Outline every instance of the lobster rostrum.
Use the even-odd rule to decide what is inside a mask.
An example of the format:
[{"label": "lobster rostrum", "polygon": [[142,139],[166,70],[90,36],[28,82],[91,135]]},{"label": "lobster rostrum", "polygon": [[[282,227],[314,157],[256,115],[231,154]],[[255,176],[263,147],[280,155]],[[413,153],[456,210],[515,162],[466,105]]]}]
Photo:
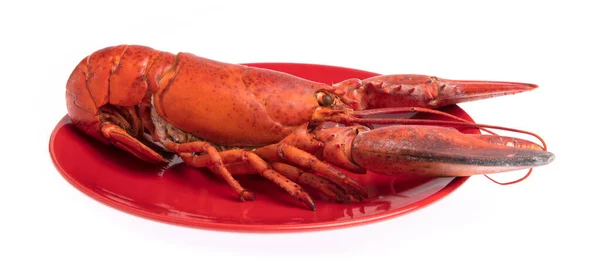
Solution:
[{"label": "lobster rostrum", "polygon": [[[169,162],[143,135],[149,135],[155,143],[176,154],[189,166],[209,169],[227,182],[242,200],[254,200],[254,194],[242,187],[233,175],[258,174],[275,183],[314,210],[316,205],[301,186],[310,186],[341,202],[361,201],[368,196],[365,188],[332,165],[356,173],[372,172],[390,175],[406,173],[429,176],[466,176],[531,168],[549,163],[555,158],[545,147],[525,140],[505,136],[462,134],[455,127],[493,128],[512,131],[518,130],[473,123],[434,109],[446,105],[532,90],[536,85],[522,83],[448,80],[422,75],[395,75],[377,76],[363,80],[351,79],[330,85],[311,81],[277,71],[219,62],[186,53],[171,54],[142,46],[122,45],[101,49],[84,58],[75,68],[67,82],[66,91],[68,114],[76,127],[96,139],[124,150],[145,161],[157,163]],[[381,117],[376,116],[406,112],[421,112],[443,115],[452,120],[427,120]]]}]

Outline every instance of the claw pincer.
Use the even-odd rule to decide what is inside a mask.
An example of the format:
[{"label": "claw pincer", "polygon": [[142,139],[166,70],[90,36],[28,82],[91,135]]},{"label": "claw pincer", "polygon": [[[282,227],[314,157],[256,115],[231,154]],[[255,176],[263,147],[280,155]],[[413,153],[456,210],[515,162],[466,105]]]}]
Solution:
[{"label": "claw pincer", "polygon": [[483,99],[529,91],[539,87],[534,84],[510,82],[462,80],[451,80],[425,75],[381,75],[362,80],[351,79],[335,84],[333,92],[354,103],[354,109],[359,110],[382,108],[405,107],[439,108],[444,106]]},{"label": "claw pincer", "polygon": [[[491,143],[481,139],[480,135],[464,134],[452,128],[431,126],[416,126],[406,125],[380,128],[359,134],[353,141],[352,154],[353,161],[361,166],[381,174],[408,174],[428,176],[465,176],[503,172],[531,168],[548,164],[554,159],[553,154],[545,151]],[[535,145],[531,143],[527,145]]]}]

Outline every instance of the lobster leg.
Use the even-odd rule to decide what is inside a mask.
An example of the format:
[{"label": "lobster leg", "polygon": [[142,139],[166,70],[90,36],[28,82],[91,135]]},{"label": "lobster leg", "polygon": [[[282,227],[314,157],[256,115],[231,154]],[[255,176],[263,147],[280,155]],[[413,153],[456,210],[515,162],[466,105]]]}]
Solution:
[{"label": "lobster leg", "polygon": [[352,198],[346,194],[337,186],[328,180],[315,174],[309,173],[291,165],[279,162],[275,162],[271,164],[273,169],[279,172],[286,177],[303,185],[310,186],[324,193],[327,197],[331,198],[336,199],[341,202],[348,202],[352,201]]},{"label": "lobster leg", "polygon": [[345,174],[334,168],[330,165],[318,159],[313,155],[293,146],[281,142],[278,146],[278,152],[281,158],[287,161],[309,169],[318,173],[342,187],[346,186],[350,187],[350,192],[356,199],[361,200],[369,196],[365,188]]},{"label": "lobster leg", "polygon": [[101,129],[102,134],[106,139],[119,148],[129,152],[141,159],[150,162],[155,163],[168,162],[164,157],[152,149],[147,146],[137,139],[126,132],[124,129],[117,125],[113,124],[104,124]]},{"label": "lobster leg", "polygon": [[[180,154],[184,150],[186,155],[181,155],[182,159],[189,165],[197,168],[217,166],[221,175],[227,177],[228,181],[235,181],[236,186],[240,185],[232,176],[224,164],[231,162],[242,161],[253,169],[253,171],[273,182],[300,201],[309,206],[312,210],[316,209],[315,204],[310,197],[300,186],[271,168],[263,159],[254,153],[241,149],[228,150],[220,153],[215,150],[208,152],[208,159],[206,155],[198,156],[190,155],[194,152],[202,152],[200,147],[207,147],[202,144],[207,144],[211,148],[215,149],[207,143],[203,142],[192,142],[179,145],[172,149]],[[213,161],[218,159],[218,164]]]},{"label": "lobster leg", "polygon": [[[277,150],[277,144],[273,144],[262,148],[256,149],[253,153],[242,149],[235,149],[219,152],[220,156],[228,171],[233,175],[237,175],[260,174],[260,170],[262,166],[257,166],[248,161],[246,155],[250,154],[259,156],[263,159],[268,158],[269,166],[275,171],[287,178],[302,185],[310,186],[322,192],[328,197],[336,199],[341,202],[350,202],[356,200],[349,195],[351,191],[350,187],[340,186],[326,178],[302,170],[291,165],[279,162],[274,162],[280,159],[276,152]],[[183,157],[185,162],[195,167],[204,167],[209,166],[210,159],[206,154],[197,156]],[[297,192],[290,187],[288,181],[279,181],[280,178],[270,178],[277,184],[292,195]]]},{"label": "lobster leg", "polygon": [[[314,135],[307,132],[308,123],[297,128],[292,134],[290,134],[279,143],[265,146],[254,150],[253,153],[270,162],[273,169],[293,180],[301,181],[306,180],[306,184],[311,186],[326,193],[335,193],[340,200],[345,202],[359,200],[363,196],[355,195],[353,199],[349,194],[366,194],[363,188],[353,180],[346,177],[344,174],[324,163],[319,161],[317,165],[321,170],[325,171],[324,178],[311,173],[304,172],[298,168],[291,168],[276,164],[282,161],[291,161],[281,156],[279,149],[281,145],[294,146],[292,152],[299,153],[301,159],[305,157],[311,160],[319,160],[310,153],[318,153],[323,147],[323,143],[315,139]],[[221,156],[230,169],[236,174],[253,174],[258,173],[252,168],[247,166],[243,163],[239,163],[241,160],[238,150],[229,150],[221,152]],[[364,173],[364,170],[358,169],[350,170],[354,172]],[[206,159],[206,157],[198,156],[197,159]],[[328,149],[323,149],[328,153]]]},{"label": "lobster leg", "polygon": [[260,175],[272,181],[288,192],[288,193],[296,198],[301,201],[307,204],[312,210],[316,210],[316,206],[308,194],[297,184],[291,181],[284,176],[269,167],[267,163],[261,158],[255,154],[251,152],[246,152],[248,156],[248,161],[250,165],[258,171]]},{"label": "lobster leg", "polygon": [[[348,194],[346,190],[327,179],[312,173],[306,172],[294,166],[279,162],[268,163],[272,169],[289,179],[304,186],[310,186],[322,192],[327,196],[331,198],[336,199],[341,202],[346,202],[355,201]],[[244,162],[244,154],[245,150],[237,149],[223,151],[219,153],[228,171],[233,175],[242,175],[259,174],[256,168],[251,166],[248,162]],[[200,156],[193,156],[189,163],[196,167],[202,167],[207,166],[209,159],[205,154]],[[261,148],[256,151],[264,155],[266,153],[265,148]],[[276,150],[276,148],[266,147],[270,150]],[[276,152],[271,155],[276,157]],[[268,160],[279,160],[278,158]]]},{"label": "lobster leg", "polygon": [[[308,122],[298,128],[279,143],[270,145],[254,150],[256,154],[271,162],[279,162],[284,161],[295,164],[313,171],[322,176],[327,180],[327,186],[334,190],[340,190],[344,198],[343,201],[350,201],[361,200],[367,196],[367,192],[361,185],[338,170],[332,167],[315,156],[315,154],[321,156],[320,152],[325,155],[325,160],[335,159],[335,156],[327,155],[332,151],[327,147],[324,148],[324,143],[315,138],[314,134],[307,132]],[[365,173],[364,169],[355,167],[348,170],[358,173]],[[294,174],[289,171],[285,173]],[[348,169],[348,166],[343,167]]]},{"label": "lobster leg", "polygon": [[[360,201],[368,196],[366,189],[342,172],[315,157],[312,153],[323,146],[321,142],[315,140],[313,135],[306,132],[306,125],[299,128],[279,143],[265,146],[251,152],[240,149],[232,150],[221,152],[222,156],[227,160],[226,164],[231,163],[238,162],[244,158],[240,157],[247,152],[248,156],[255,155],[263,160],[267,160],[271,162],[286,161],[308,169],[321,175],[332,183],[326,185],[334,189],[341,189],[343,193],[352,195],[354,199],[346,195],[344,201],[351,201],[356,200]],[[205,157],[196,155],[193,166],[200,167],[204,167],[207,161]],[[256,173],[261,174],[262,166],[260,163],[250,163]],[[237,167],[243,173],[252,173],[244,164],[241,168]],[[291,190],[286,188],[276,181],[276,179],[270,179],[285,189],[293,195],[296,193]],[[291,174],[290,170],[284,173]],[[297,198],[302,201],[306,201],[305,199]],[[310,151],[311,153],[307,152],[303,149]],[[357,171],[353,167],[353,171]]]},{"label": "lobster leg", "polygon": [[208,154],[209,160],[203,167],[208,167],[223,178],[234,190],[238,195],[242,201],[253,200],[255,199],[254,194],[244,189],[237,180],[236,181],[225,167],[217,150],[213,146],[205,142],[198,141],[181,144],[177,144],[172,142],[165,143],[165,147],[181,156],[186,164],[194,166],[192,153],[199,152]]}]

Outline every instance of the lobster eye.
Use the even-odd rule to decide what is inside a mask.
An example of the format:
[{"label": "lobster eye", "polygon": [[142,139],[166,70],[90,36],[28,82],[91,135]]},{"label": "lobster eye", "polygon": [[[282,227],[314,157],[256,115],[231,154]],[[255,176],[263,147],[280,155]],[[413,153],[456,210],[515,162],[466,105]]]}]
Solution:
[{"label": "lobster eye", "polygon": [[331,96],[323,92],[319,92],[318,94],[317,92],[317,97],[319,105],[324,106],[329,106],[333,104],[334,100]]}]

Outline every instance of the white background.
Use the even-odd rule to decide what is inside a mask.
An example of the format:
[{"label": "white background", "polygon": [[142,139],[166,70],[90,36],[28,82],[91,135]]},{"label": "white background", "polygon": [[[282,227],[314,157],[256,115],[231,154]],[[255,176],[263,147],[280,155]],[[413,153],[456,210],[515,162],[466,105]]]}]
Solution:
[{"label": "white background", "polygon": [[[394,4],[375,1],[332,3],[325,1],[218,3],[164,1],[101,1],[55,2],[6,1],[0,4],[0,43],[2,142],[0,194],[0,269],[18,269],[30,266],[43,270],[51,266],[82,269],[167,269],[233,267],[237,269],[270,268],[359,267],[363,269],[417,269],[423,267],[442,269],[514,269],[553,266],[574,269],[599,269],[597,256],[599,239],[598,205],[598,125],[599,29],[598,8],[578,1],[547,2],[501,1],[494,3],[455,1],[442,2],[412,1]],[[540,133],[558,158],[551,165],[535,170],[529,179],[517,185],[501,187],[480,176],[474,177],[450,196],[427,208],[384,222],[340,230],[295,234],[242,234],[197,230],[162,224],[125,214],[94,201],[70,186],[55,170],[48,155],[48,141],[55,124],[65,113],[64,88],[67,77],[83,57],[100,48],[125,43],[146,45],[172,52],[185,51],[225,62],[300,62],[343,66],[383,73],[417,73],[457,79],[481,79],[532,82],[541,86],[533,92],[462,105],[479,122],[520,128]]]}]

